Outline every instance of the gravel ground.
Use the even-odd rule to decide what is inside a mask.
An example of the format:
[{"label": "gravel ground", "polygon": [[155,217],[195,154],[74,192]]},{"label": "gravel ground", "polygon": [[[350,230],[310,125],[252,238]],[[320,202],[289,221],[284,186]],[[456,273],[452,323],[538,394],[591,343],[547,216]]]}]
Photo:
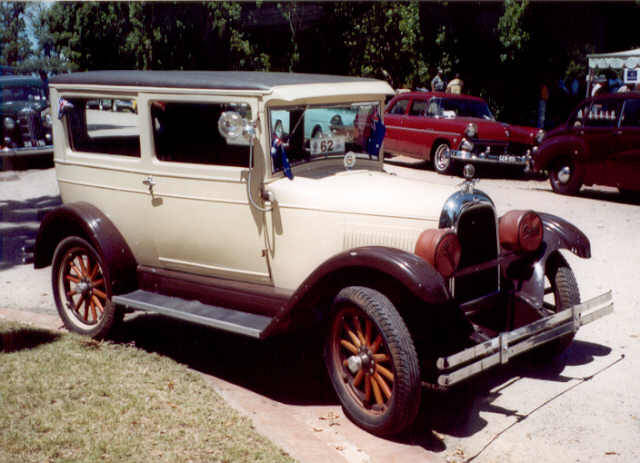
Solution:
[{"label": "gravel ground", "polygon": [[[527,362],[519,362],[475,379],[447,395],[427,395],[414,432],[402,442],[384,441],[358,431],[346,423],[327,429],[325,444],[335,446],[345,461],[391,461],[408,448],[412,456],[432,460],[491,462],[631,462],[640,460],[640,389],[635,385],[640,372],[640,296],[633,290],[637,284],[636,271],[640,262],[640,206],[622,201],[614,189],[600,188],[584,189],[578,197],[564,197],[552,193],[547,181],[495,178],[481,180],[476,187],[492,196],[500,214],[510,209],[530,208],[558,215],[580,227],[591,240],[593,258],[586,260],[564,253],[576,274],[583,301],[611,289],[614,296],[615,310],[613,314],[582,328],[573,344],[558,363],[534,368]],[[35,271],[31,265],[20,265],[15,248],[35,237],[38,221],[46,210],[58,203],[54,169],[0,172],[0,308],[25,310],[47,314],[55,314],[50,287],[50,268]],[[402,176],[454,186],[461,182],[461,178],[440,176],[409,160],[397,158],[386,168]],[[314,407],[287,404],[280,412],[297,418],[294,425],[309,426],[309,432],[318,436],[319,420],[313,413],[343,415],[337,405]],[[236,393],[237,406],[242,408],[241,395]],[[269,405],[278,414],[278,401]],[[235,393],[227,392],[228,399],[233,403]]]}]

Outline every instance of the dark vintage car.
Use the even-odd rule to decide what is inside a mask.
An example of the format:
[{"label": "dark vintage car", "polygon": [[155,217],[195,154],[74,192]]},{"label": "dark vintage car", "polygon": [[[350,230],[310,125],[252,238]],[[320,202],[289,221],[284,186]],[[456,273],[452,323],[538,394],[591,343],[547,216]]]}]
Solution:
[{"label": "dark vintage car", "polygon": [[599,184],[616,187],[623,193],[633,193],[637,196],[640,191],[640,93],[629,92],[627,93],[610,94],[586,99],[572,112],[566,123],[551,131],[534,157],[534,170],[548,172],[551,185],[555,192],[563,194],[576,194],[583,185]]},{"label": "dark vintage car", "polygon": [[7,154],[33,154],[53,152],[51,125],[51,113],[44,83],[41,79],[27,76],[1,76],[0,81],[0,115],[1,125],[0,152]]},{"label": "dark vintage car", "polygon": [[384,144],[385,153],[400,154],[430,161],[437,172],[444,174],[454,173],[457,164],[496,164],[521,166],[525,171],[529,171],[531,158],[544,136],[544,131],[535,128],[510,125],[496,121],[487,104],[482,98],[466,95],[457,95],[438,92],[409,92],[398,95],[389,102],[386,111],[385,121],[387,132]]}]

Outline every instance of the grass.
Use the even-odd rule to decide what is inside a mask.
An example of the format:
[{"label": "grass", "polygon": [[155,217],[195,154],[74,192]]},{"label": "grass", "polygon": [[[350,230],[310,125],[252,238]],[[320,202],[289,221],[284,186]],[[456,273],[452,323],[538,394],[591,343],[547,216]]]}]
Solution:
[{"label": "grass", "polygon": [[232,462],[293,461],[288,455],[253,430],[251,423],[232,409],[208,386],[200,375],[171,359],[136,348],[132,345],[100,342],[70,334],[58,334],[17,324],[0,321],[0,454],[0,462],[150,462],[196,462],[209,461]]}]

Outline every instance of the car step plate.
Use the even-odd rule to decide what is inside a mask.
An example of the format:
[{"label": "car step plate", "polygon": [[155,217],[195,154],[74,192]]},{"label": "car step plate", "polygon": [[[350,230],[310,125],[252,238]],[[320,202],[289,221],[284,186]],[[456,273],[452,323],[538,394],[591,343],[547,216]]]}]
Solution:
[{"label": "car step plate", "polygon": [[143,290],[137,290],[126,294],[113,296],[112,301],[116,304],[139,310],[161,314],[171,317],[236,333],[260,339],[265,329],[271,322],[273,318],[265,316],[209,305],[196,301],[167,296]]}]

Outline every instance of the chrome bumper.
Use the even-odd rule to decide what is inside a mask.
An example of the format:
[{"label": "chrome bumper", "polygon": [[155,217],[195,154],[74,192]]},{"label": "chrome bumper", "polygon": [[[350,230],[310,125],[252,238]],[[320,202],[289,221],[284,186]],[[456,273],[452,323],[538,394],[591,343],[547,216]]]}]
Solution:
[{"label": "chrome bumper", "polygon": [[493,164],[506,165],[521,166],[528,170],[531,168],[531,164],[532,158],[530,154],[520,155],[515,155],[505,154],[501,155],[487,154],[477,154],[463,150],[449,150],[449,152],[451,159],[459,162],[470,163],[476,163]]},{"label": "chrome bumper", "polygon": [[438,370],[445,372],[438,377],[438,385],[446,387],[450,386],[499,364],[505,364],[513,357],[567,334],[577,332],[579,327],[613,312],[612,292],[610,291],[592,299],[517,329],[502,333],[498,336],[482,343],[446,357],[439,358],[436,363]]},{"label": "chrome bumper", "polygon": [[45,145],[41,146],[30,147],[14,148],[8,148],[0,149],[0,158],[6,156],[20,156],[35,155],[42,154],[53,153],[53,145]]}]

